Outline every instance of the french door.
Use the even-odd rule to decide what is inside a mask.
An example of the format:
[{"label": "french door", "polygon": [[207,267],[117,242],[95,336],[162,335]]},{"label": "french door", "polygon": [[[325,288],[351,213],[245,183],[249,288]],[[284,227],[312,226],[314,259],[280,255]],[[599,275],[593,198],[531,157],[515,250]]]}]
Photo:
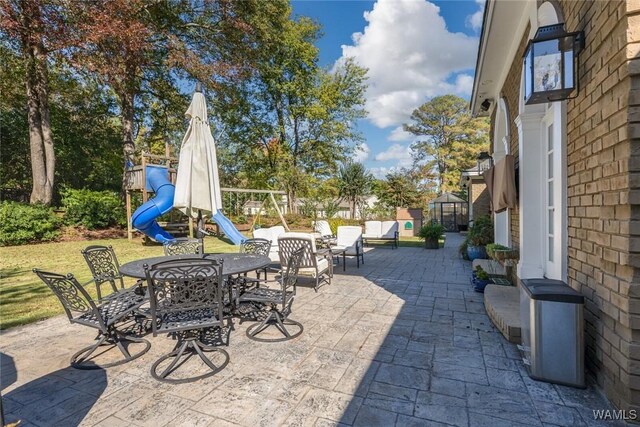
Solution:
[{"label": "french door", "polygon": [[550,104],[542,122],[543,130],[542,134],[544,140],[542,146],[544,171],[543,175],[544,201],[544,209],[543,216],[545,225],[544,230],[544,258],[543,265],[546,278],[561,280],[566,280],[566,259],[567,255],[566,238],[566,176],[563,140],[562,105],[556,105]]}]

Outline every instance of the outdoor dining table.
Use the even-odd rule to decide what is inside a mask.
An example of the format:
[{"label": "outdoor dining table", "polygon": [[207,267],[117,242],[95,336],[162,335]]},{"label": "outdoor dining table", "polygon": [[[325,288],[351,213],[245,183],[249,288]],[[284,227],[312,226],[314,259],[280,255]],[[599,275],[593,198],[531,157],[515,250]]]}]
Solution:
[{"label": "outdoor dining table", "polygon": [[126,263],[120,266],[120,273],[125,276],[137,278],[145,278],[144,265],[152,266],[157,263],[171,260],[194,259],[222,259],[223,263],[223,268],[222,275],[228,276],[250,272],[266,267],[272,262],[268,256],[254,254],[232,253],[208,253],[210,254],[198,255],[194,254],[151,257],[137,260]]}]

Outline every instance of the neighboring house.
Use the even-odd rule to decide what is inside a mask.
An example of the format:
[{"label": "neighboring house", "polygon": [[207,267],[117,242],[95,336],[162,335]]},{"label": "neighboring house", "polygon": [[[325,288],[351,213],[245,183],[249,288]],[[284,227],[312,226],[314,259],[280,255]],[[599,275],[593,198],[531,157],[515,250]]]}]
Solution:
[{"label": "neighboring house", "polygon": [[[355,219],[362,219],[362,208],[371,209],[378,200],[377,196],[367,196],[362,202],[357,204]],[[351,208],[351,204],[345,200],[340,200],[338,203],[338,211],[335,217],[346,219],[352,219]],[[318,218],[326,218],[326,213],[321,204],[318,204],[316,208],[316,214]],[[304,205],[306,199],[302,198],[296,200],[296,207],[299,213],[301,207]]]},{"label": "neighboring house", "polygon": [[[505,1],[487,0],[471,103],[473,113],[491,115],[492,152],[495,163],[509,153],[515,157],[519,188],[517,206],[495,215],[496,242],[519,248],[518,279],[544,277],[563,280],[586,297],[585,320],[586,365],[609,399],[620,409],[640,409],[640,232],[640,67],[640,3],[636,1]],[[527,105],[524,101],[526,74],[523,70],[523,54],[539,27],[563,23],[567,32],[584,31],[584,48],[579,55],[576,70],[578,87],[567,100]]]},{"label": "neighboring house", "polygon": [[250,201],[245,202],[243,206],[243,214],[246,215],[255,215],[259,214],[263,215],[267,214],[263,206],[263,202],[252,200],[248,200]]}]

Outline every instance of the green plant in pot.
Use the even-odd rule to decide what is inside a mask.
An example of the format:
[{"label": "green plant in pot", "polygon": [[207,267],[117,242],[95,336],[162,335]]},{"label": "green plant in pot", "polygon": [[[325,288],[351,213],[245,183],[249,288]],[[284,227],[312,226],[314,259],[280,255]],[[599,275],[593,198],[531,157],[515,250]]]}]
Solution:
[{"label": "green plant in pot", "polygon": [[467,249],[468,258],[472,261],[475,259],[486,259],[487,255],[485,246],[493,242],[494,234],[493,222],[489,216],[482,216],[475,219],[467,235],[468,246]]},{"label": "green plant in pot", "polygon": [[425,225],[420,228],[418,235],[419,238],[425,240],[425,248],[430,249],[439,249],[439,239],[445,231],[445,227],[440,224],[435,222],[430,223]]}]

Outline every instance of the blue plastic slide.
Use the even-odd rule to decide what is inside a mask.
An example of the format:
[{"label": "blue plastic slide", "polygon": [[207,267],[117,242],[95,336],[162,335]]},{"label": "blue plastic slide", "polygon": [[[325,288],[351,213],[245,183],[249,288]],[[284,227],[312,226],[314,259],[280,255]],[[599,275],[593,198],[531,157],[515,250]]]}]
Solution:
[{"label": "blue plastic slide", "polygon": [[156,196],[137,208],[132,217],[132,226],[153,239],[161,243],[174,239],[175,238],[161,228],[156,219],[171,210],[173,206],[175,187],[170,181],[167,168],[158,166],[146,166],[146,183],[147,191],[153,191]]},{"label": "blue plastic slide", "polygon": [[239,232],[230,220],[223,214],[221,210],[219,210],[211,217],[218,225],[224,233],[235,245],[238,245],[248,238]]}]

